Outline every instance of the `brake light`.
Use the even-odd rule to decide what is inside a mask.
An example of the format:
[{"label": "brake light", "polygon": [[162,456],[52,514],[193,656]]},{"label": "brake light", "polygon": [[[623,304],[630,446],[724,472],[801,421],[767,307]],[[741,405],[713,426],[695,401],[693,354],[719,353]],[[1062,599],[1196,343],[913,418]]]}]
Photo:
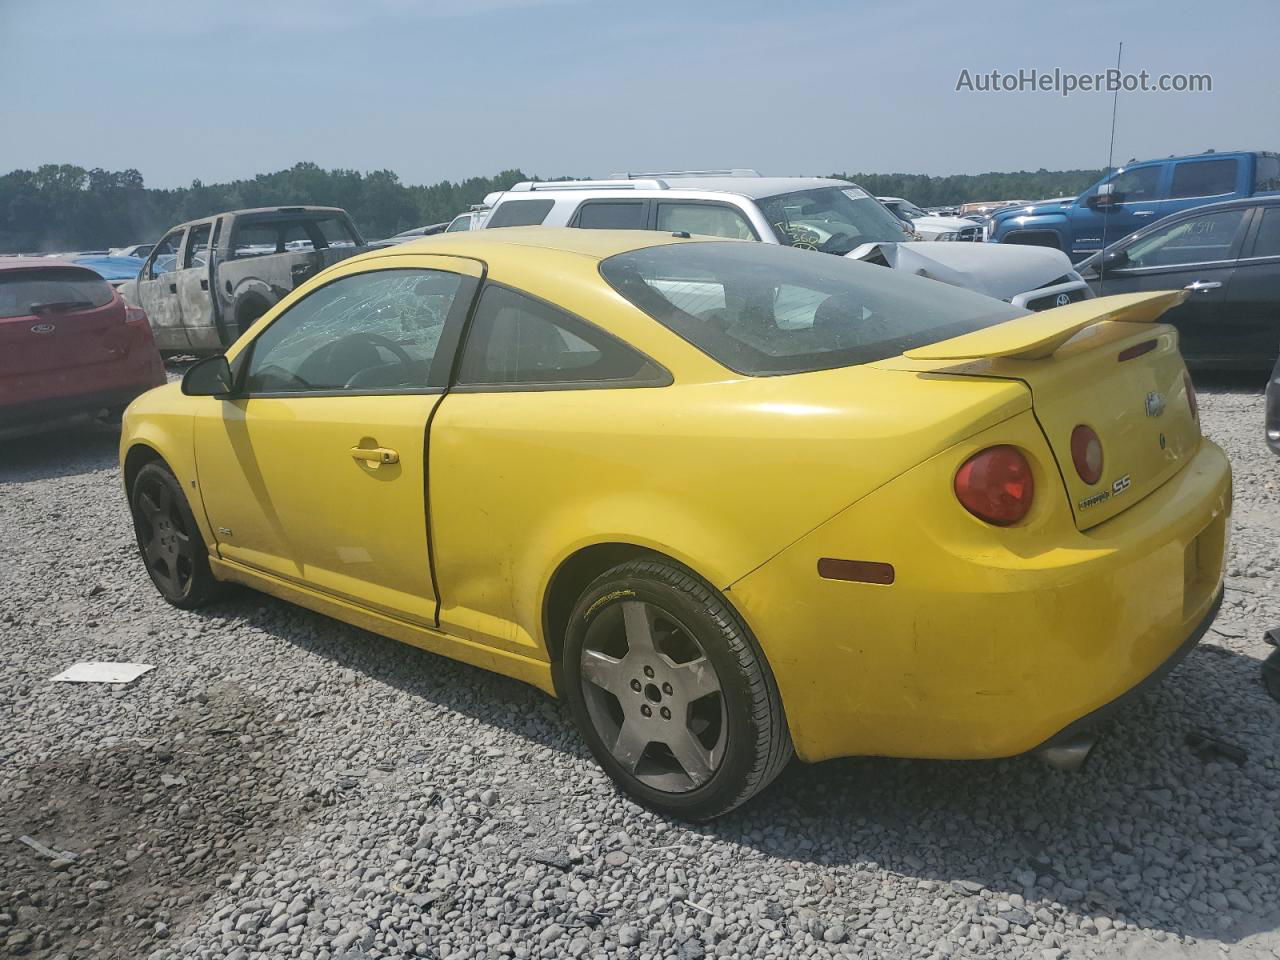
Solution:
[{"label": "brake light", "polygon": [[1091,427],[1082,424],[1075,427],[1071,435],[1070,444],[1071,454],[1074,466],[1081,479],[1090,485],[1096,484],[1101,477],[1103,469],[1103,452],[1101,442],[1097,434]]},{"label": "brake light", "polygon": [[958,470],[954,480],[955,495],[965,509],[980,519],[997,526],[1009,526],[1023,519],[1030,510],[1034,494],[1034,482],[1030,464],[1020,450],[1010,445],[998,445],[983,450],[969,458]]},{"label": "brake light", "polygon": [[125,323],[133,325],[145,325],[148,321],[144,309],[125,303]]},{"label": "brake light", "polygon": [[1184,379],[1185,389],[1192,418],[1198,421],[1198,399],[1194,385],[1190,376],[1189,372],[1184,371]]}]

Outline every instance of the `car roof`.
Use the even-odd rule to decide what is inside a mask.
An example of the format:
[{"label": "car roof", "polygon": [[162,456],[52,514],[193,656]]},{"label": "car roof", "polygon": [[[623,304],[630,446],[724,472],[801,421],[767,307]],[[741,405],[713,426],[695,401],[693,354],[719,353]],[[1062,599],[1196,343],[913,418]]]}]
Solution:
[{"label": "car roof", "polygon": [[1280,193],[1266,193],[1251,196],[1234,198],[1209,204],[1195,206],[1169,215],[1163,219],[1220,210],[1263,205],[1275,205],[1280,204]]},{"label": "car roof", "polygon": [[72,268],[84,270],[93,273],[88,268],[63,258],[37,257],[19,257],[0,257],[0,270],[55,268]]},{"label": "car roof", "polygon": [[[618,185],[617,181],[603,181],[598,188],[581,186],[557,190],[554,182],[537,184],[538,188],[532,191],[514,190],[505,192],[502,198],[504,202],[516,199],[533,199],[551,194],[571,194],[580,196],[587,192],[614,193],[629,195],[695,191],[732,194],[754,199],[761,199],[784,193],[828,187],[852,187],[849,181],[827,178],[789,177],[741,177],[719,176],[699,177],[681,176],[665,178],[657,177],[666,183],[666,189],[658,191],[648,187],[638,186],[634,189]],[[648,178],[636,178],[638,183]],[[588,181],[577,181],[582,185]]]},{"label": "car roof", "polygon": [[511,254],[513,248],[524,247],[583,256],[595,259],[604,259],[624,252],[680,242],[725,241],[721,238],[694,238],[656,231],[626,230],[587,230],[565,227],[519,226],[437,234],[362,255],[358,259],[376,259],[381,257],[420,254],[440,254],[473,257],[483,260],[489,255]]},{"label": "car roof", "polygon": [[247,215],[284,215],[297,214],[310,215],[314,214],[335,215],[347,215],[345,209],[337,207],[297,205],[249,208],[214,213],[174,225],[166,233],[195,224],[202,223],[224,216],[232,216],[239,217]]}]

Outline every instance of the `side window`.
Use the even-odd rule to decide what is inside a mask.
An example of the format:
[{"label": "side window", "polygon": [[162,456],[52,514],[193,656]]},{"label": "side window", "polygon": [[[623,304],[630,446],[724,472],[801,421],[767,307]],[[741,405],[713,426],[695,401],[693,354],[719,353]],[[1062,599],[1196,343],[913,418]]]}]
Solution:
[{"label": "side window", "polygon": [[206,223],[192,227],[189,233],[183,260],[183,269],[188,269],[206,266],[208,262],[211,231],[211,224]]},{"label": "side window", "polygon": [[460,384],[490,386],[576,384],[595,384],[606,381],[629,381],[651,385],[665,375],[650,360],[608,334],[545,303],[509,289],[491,284],[485,288],[472,320],[464,349],[458,380]]},{"label": "side window", "polygon": [[1233,158],[1225,158],[1214,160],[1190,161],[1176,164],[1174,168],[1170,196],[1172,198],[1208,197],[1234,193],[1236,187],[1238,160]]},{"label": "side window", "polygon": [[1234,241],[1245,218],[1246,209],[1241,208],[1194,216],[1159,230],[1135,242],[1127,249],[1128,259],[1126,266],[1139,267],[1172,266],[1193,263],[1220,261],[1228,259]]},{"label": "side window", "polygon": [[397,269],[372,271],[344,277],[314,291],[280,315],[252,344],[245,382],[247,393],[292,393],[316,391],[418,389],[446,385],[448,356],[436,365],[437,352],[447,318],[455,307],[464,309],[472,286],[459,275],[435,270]]},{"label": "side window", "polygon": [[525,200],[507,201],[496,207],[486,226],[490,227],[537,225],[542,223],[554,205],[554,201],[549,199]]},{"label": "side window", "polygon": [[1254,182],[1254,192],[1265,192],[1280,191],[1280,157],[1269,155],[1258,155],[1256,159],[1256,164]]},{"label": "side window", "polygon": [[587,201],[578,208],[576,227],[587,229],[642,229],[646,228],[646,203],[642,201]]},{"label": "side window", "polygon": [[464,214],[456,217],[450,223],[444,232],[454,232],[467,231],[471,229],[471,224],[472,214]]},{"label": "side window", "polygon": [[1125,170],[1111,180],[1112,193],[1122,195],[1118,201],[1123,203],[1134,202],[1146,202],[1157,198],[1162,168],[1158,164]]},{"label": "side window", "polygon": [[174,271],[178,269],[178,257],[184,230],[178,229],[169,233],[157,244],[146,270],[147,279],[152,279]]},{"label": "side window", "polygon": [[662,202],[658,206],[656,230],[667,232],[682,232],[736,239],[756,239],[755,233],[741,213],[731,207],[719,204]]},{"label": "side window", "polygon": [[280,236],[280,224],[269,221],[239,221],[236,225],[232,241],[232,257],[239,258],[282,252],[284,248]]},{"label": "side window", "polygon": [[347,222],[340,217],[330,217],[312,221],[313,229],[323,243],[329,247],[350,247],[358,245],[356,236]]},{"label": "side window", "polygon": [[1273,205],[1262,208],[1260,225],[1256,237],[1251,255],[1255,257],[1269,257],[1280,256],[1280,206]]}]

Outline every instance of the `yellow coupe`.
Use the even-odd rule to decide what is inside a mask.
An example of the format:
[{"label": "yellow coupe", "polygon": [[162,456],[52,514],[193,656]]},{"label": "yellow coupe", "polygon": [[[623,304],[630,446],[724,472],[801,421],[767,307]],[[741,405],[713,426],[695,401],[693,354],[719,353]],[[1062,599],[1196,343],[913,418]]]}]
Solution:
[{"label": "yellow coupe", "polygon": [[768,784],[795,753],[806,762],[851,755],[986,759],[1036,751],[1065,766],[1086,753],[1099,712],[1173,664],[1204,633],[1218,606],[1231,497],[1228,460],[1202,433],[1174,329],[1154,322],[1181,294],[1143,294],[1090,300],[1035,314],[936,281],[786,247],[673,235],[528,227],[442,235],[348,259],[299,286],[221,355],[191,366],[183,381],[142,395],[125,414],[120,457],[141,553],[160,594],[178,607],[198,607],[232,581],[566,697],[593,753],[622,788],[654,808],[695,820],[731,810]]}]

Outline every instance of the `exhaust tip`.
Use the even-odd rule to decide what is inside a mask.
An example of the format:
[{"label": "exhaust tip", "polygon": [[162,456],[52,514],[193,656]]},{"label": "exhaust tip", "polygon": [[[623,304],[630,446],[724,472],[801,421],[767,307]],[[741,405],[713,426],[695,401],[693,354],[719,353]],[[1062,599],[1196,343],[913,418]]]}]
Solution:
[{"label": "exhaust tip", "polygon": [[1080,769],[1085,763],[1097,741],[1097,737],[1088,733],[1078,733],[1060,742],[1042,748],[1035,753],[1040,759],[1054,769],[1065,771],[1075,771]]}]

